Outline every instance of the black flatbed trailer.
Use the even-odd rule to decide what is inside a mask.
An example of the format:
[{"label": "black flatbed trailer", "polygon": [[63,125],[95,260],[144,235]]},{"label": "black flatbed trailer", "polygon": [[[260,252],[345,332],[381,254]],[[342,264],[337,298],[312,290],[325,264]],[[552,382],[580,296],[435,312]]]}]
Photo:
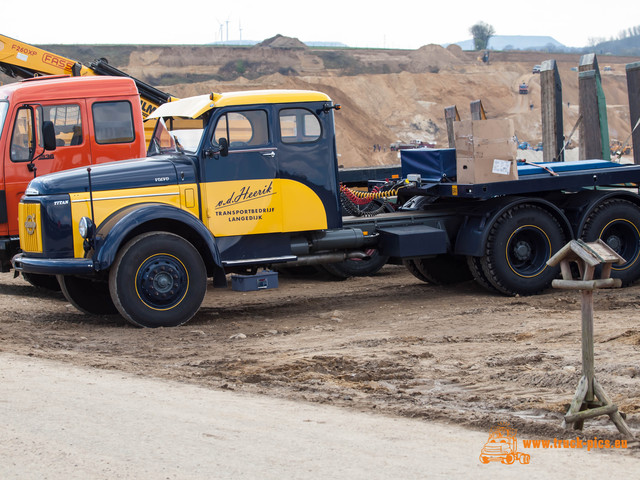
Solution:
[{"label": "black flatbed trailer", "polygon": [[573,171],[555,172],[555,176],[547,172],[527,176],[514,180],[499,182],[472,184],[448,183],[435,183],[422,185],[415,190],[415,195],[432,195],[442,197],[455,197],[473,199],[489,199],[497,196],[530,194],[555,191],[569,191],[573,192],[587,188],[622,187],[637,188],[637,184],[640,183],[640,165],[622,165],[615,167]]},{"label": "black flatbed trailer", "polygon": [[[420,279],[434,283],[452,283],[473,278],[488,289],[511,295],[536,293],[548,287],[558,272],[545,264],[549,257],[571,239],[580,238],[591,241],[601,238],[625,258],[626,264],[613,267],[613,275],[628,285],[640,278],[640,197],[637,192],[640,181],[640,166],[593,160],[572,165],[562,164],[555,168],[542,165],[529,165],[529,171],[516,180],[471,184],[452,181],[419,181],[402,189],[402,206],[398,211],[369,217],[347,216],[343,218],[344,226],[374,232],[381,237],[379,250],[386,253],[390,262],[403,263]],[[406,258],[412,247],[410,230],[419,232],[416,242],[428,243],[431,247],[426,257]]]}]

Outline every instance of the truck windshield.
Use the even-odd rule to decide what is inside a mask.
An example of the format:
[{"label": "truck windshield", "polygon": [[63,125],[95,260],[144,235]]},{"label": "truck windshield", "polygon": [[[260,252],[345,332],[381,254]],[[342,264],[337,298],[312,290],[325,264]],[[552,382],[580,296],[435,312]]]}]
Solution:
[{"label": "truck windshield", "polygon": [[160,118],[158,122],[149,146],[148,155],[153,155],[171,153],[196,153],[202,137],[204,129],[203,119],[168,118],[164,119]]},{"label": "truck windshield", "polygon": [[0,132],[1,134],[3,128],[7,113],[9,104],[5,101],[0,101]]}]

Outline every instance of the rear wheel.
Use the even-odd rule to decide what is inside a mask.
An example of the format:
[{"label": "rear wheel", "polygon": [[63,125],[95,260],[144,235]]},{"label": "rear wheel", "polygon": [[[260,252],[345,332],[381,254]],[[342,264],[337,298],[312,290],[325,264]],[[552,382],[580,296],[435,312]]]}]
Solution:
[{"label": "rear wheel", "polygon": [[611,277],[621,279],[624,286],[630,284],[640,278],[640,207],[628,201],[619,199],[611,199],[605,201],[591,212],[585,221],[580,237],[587,242],[592,242],[600,239],[606,243],[617,253],[625,259],[625,264],[612,266]]},{"label": "rear wheel", "polygon": [[565,244],[565,235],[557,219],[547,211],[537,206],[522,204],[512,208],[499,217],[491,227],[485,247],[485,254],[481,261],[483,272],[487,279],[499,292],[509,295],[530,295],[535,294],[549,287],[553,279],[557,276],[559,268],[546,265],[549,258]]},{"label": "rear wheel", "polygon": [[475,281],[484,288],[490,291],[495,292],[496,288],[493,286],[484,273],[482,266],[482,257],[467,256],[467,264],[470,271]]},{"label": "rear wheel", "polygon": [[405,259],[404,261],[403,259],[403,264],[407,269],[410,273],[420,280],[424,282],[429,282],[429,279],[423,275],[416,265],[416,260],[414,259]]},{"label": "rear wheel", "polygon": [[136,237],[127,243],[119,252],[110,272],[109,285],[111,296],[118,311],[132,324],[143,327],[177,326],[186,323],[198,311],[206,293],[206,269],[201,256],[192,244],[178,235],[162,232],[149,232]]},{"label": "rear wheel", "polygon": [[114,315],[119,313],[110,296],[108,283],[103,281],[94,281],[88,278],[65,275],[58,275],[57,280],[62,291],[66,299],[75,307],[79,310],[87,314],[98,315]]},{"label": "rear wheel", "polygon": [[473,278],[466,261],[465,257],[451,254],[443,254],[428,258],[419,258],[414,261],[417,269],[428,282],[438,285],[445,285],[463,282]]},{"label": "rear wheel", "polygon": [[369,259],[348,259],[338,263],[323,264],[322,268],[332,275],[339,278],[345,278],[361,276],[369,276],[378,272],[387,262],[390,257],[379,254],[378,250],[368,250]]}]

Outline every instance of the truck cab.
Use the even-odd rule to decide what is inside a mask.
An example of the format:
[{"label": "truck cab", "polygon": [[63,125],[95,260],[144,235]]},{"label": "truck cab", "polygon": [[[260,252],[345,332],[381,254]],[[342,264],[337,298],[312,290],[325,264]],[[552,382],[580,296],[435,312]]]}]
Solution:
[{"label": "truck cab", "polygon": [[[30,180],[42,175],[72,168],[117,160],[144,157],[146,150],[139,95],[133,79],[127,78],[97,77],[70,77],[61,75],[36,77],[0,87],[0,231],[0,271],[8,271],[11,266],[10,259],[18,250],[18,204]],[[53,127],[54,145],[45,146],[43,128],[47,123]]]}]

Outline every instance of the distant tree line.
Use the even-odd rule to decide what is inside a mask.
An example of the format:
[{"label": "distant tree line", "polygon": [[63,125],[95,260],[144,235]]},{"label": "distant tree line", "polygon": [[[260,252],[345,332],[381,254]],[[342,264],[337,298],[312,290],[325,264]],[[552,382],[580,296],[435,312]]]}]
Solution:
[{"label": "distant tree line", "polygon": [[617,37],[613,37],[608,40],[603,38],[590,38],[588,50],[603,54],[608,54],[630,56],[640,56],[640,25],[625,29],[620,31]]},{"label": "distant tree line", "polygon": [[[608,39],[595,37],[589,38],[588,45],[582,48],[560,47],[551,43],[543,47],[528,48],[521,50],[539,51],[551,53],[586,53],[595,52],[601,54],[608,54],[628,56],[640,56],[640,25],[620,30],[617,37]],[[481,21],[470,27],[469,31],[473,37],[474,47],[475,50],[486,50],[490,39],[495,33],[493,26]],[[502,50],[514,50],[513,46],[507,46]]]}]

